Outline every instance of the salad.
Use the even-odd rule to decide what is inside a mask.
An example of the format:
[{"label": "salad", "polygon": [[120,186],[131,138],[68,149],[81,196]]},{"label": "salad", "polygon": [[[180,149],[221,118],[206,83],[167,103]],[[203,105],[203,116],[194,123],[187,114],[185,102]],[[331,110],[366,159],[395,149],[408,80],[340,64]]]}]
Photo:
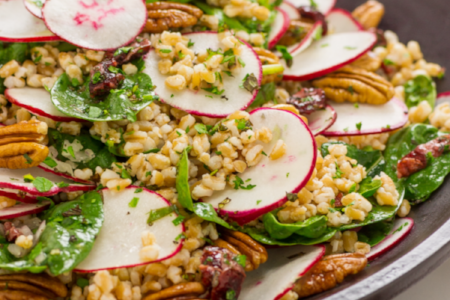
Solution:
[{"label": "salad", "polygon": [[368,262],[386,253],[413,230],[414,220],[407,216],[440,187],[450,170],[450,95],[437,95],[435,81],[445,76],[442,66],[425,61],[418,42],[401,43],[395,33],[377,28],[385,12],[382,3],[370,0],[351,12],[335,7],[335,0],[177,0],[171,1],[135,0],[0,0],[0,299],[143,300],[184,299],[232,300],[237,299],[301,299],[333,288],[348,277],[370,267]]}]

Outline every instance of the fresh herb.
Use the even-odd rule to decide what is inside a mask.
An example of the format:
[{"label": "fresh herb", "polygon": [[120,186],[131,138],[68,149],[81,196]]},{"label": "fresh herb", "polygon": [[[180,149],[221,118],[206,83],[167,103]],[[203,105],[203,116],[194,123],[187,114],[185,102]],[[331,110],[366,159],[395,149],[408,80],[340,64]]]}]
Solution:
[{"label": "fresh herb", "polygon": [[102,76],[100,72],[96,72],[92,77],[92,83],[95,84],[100,83],[98,82],[102,81]]},{"label": "fresh herb", "polygon": [[246,256],[244,255],[237,255],[232,259],[240,265],[245,268],[246,264]]},{"label": "fresh herb", "polygon": [[151,210],[149,213],[149,216],[147,220],[147,224],[148,224],[151,226],[156,221],[174,212],[175,210],[174,206],[172,204],[172,206],[160,208],[155,210]]},{"label": "fresh herb", "polygon": [[200,134],[206,134],[208,133],[208,129],[207,129],[206,125],[200,123],[196,123],[194,127],[196,131]]},{"label": "fresh herb", "polygon": [[54,185],[51,181],[43,177],[36,177],[34,181],[33,182],[34,187],[40,192],[48,192]]},{"label": "fresh herb", "polygon": [[358,103],[354,103],[354,107],[357,108],[359,108],[359,104]]},{"label": "fresh herb", "polygon": [[288,178],[290,174],[291,173],[287,173],[286,176],[286,178]]},{"label": "fresh herb", "polygon": [[135,208],[137,205],[139,201],[139,198],[137,197],[133,197],[131,201],[129,202],[128,206],[131,208]]},{"label": "fresh herb", "polygon": [[290,202],[294,202],[298,199],[298,195],[295,193],[290,193],[286,192],[286,197]]},{"label": "fresh herb", "polygon": [[223,94],[225,90],[224,89],[220,90],[219,90],[217,86],[212,86],[214,87],[206,88],[201,88],[204,90],[208,92],[212,93],[216,95],[221,95]]},{"label": "fresh herb", "polygon": [[392,64],[392,66],[396,64],[392,61],[386,58],[383,60],[383,64],[387,66],[391,66]]},{"label": "fresh herb", "polygon": [[61,182],[57,183],[57,186],[60,188],[68,187],[70,185],[68,183],[64,182]]},{"label": "fresh herb", "polygon": [[241,66],[243,67],[247,66],[246,65],[240,56],[239,58],[238,56],[238,60]]},{"label": "fresh herb", "polygon": [[235,180],[233,181],[234,185],[234,189],[239,190],[237,189],[250,190],[256,187],[256,185],[249,184],[246,186],[244,185],[244,181],[239,176],[235,176]]},{"label": "fresh herb", "polygon": [[[260,153],[263,154],[265,156],[267,156],[267,154],[263,151]],[[250,140],[250,137],[249,138]]]},{"label": "fresh herb", "polygon": [[22,156],[25,158],[27,164],[29,164],[33,163],[33,161],[30,156],[26,153]]},{"label": "fresh herb", "polygon": [[25,182],[29,183],[34,181],[35,179],[31,174],[27,174],[23,176]]},{"label": "fresh herb", "polygon": [[170,49],[160,49],[159,52],[163,53],[167,53],[165,54],[170,53],[173,51]]},{"label": "fresh herb", "polygon": [[335,176],[333,176],[333,179],[340,178],[341,178],[343,173],[344,173],[339,167],[338,163],[336,161],[335,163],[336,169]]},{"label": "fresh herb", "polygon": [[76,158],[75,155],[74,151],[72,146],[70,146],[67,148],[67,152],[75,159]]},{"label": "fresh herb", "polygon": [[240,87],[245,89],[251,93],[253,94],[254,91],[258,89],[258,80],[254,74],[252,73],[250,74],[246,74],[246,76],[244,78]]},{"label": "fresh herb", "polygon": [[134,193],[141,193],[143,190],[143,188],[137,188]]},{"label": "fresh herb", "polygon": [[78,278],[76,282],[77,286],[78,286],[83,289],[87,286],[89,286],[89,280],[84,278]]},{"label": "fresh herb", "polygon": [[179,216],[172,221],[172,223],[176,226],[180,225],[183,221],[185,218],[185,217],[181,215]]},{"label": "fresh herb", "polygon": [[292,66],[293,62],[293,58],[291,54],[289,52],[286,46],[281,45],[277,45],[276,48],[281,54],[283,59],[285,60],[287,66],[290,67]]},{"label": "fresh herb", "polygon": [[344,48],[347,50],[353,50],[357,49],[357,47],[351,46],[345,46]]},{"label": "fresh herb", "polygon": [[361,131],[362,123],[363,122],[358,122],[360,123],[356,123],[356,127],[358,131]]},{"label": "fresh herb", "polygon": [[193,46],[194,46],[195,43],[190,40],[192,39],[189,39],[187,47],[189,48]]},{"label": "fresh herb", "polygon": [[257,200],[256,203],[256,205],[258,205],[263,201],[261,200]]},{"label": "fresh herb", "polygon": [[350,188],[349,191],[349,193],[352,193],[356,191],[356,183],[353,183]]},{"label": "fresh herb", "polygon": [[349,85],[347,89],[351,94],[352,95],[354,95],[354,90],[352,85]]}]

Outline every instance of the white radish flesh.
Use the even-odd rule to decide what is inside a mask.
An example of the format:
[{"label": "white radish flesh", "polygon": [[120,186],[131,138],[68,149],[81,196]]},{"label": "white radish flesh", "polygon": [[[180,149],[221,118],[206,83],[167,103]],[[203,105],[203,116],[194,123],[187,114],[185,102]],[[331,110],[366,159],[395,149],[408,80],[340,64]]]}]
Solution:
[{"label": "white radish flesh", "polygon": [[374,105],[357,103],[357,105],[347,102],[341,103],[337,103],[330,101],[329,103],[335,110],[337,115],[337,119],[333,125],[322,133],[327,136],[347,136],[354,135],[377,134],[395,130],[404,126],[408,120],[408,110],[404,103],[398,99],[394,98],[382,105]]},{"label": "white radish flesh", "polygon": [[83,48],[98,50],[110,50],[127,45],[139,34],[146,23],[147,19],[147,12],[144,0],[94,0],[84,1],[62,0],[47,0],[42,10],[42,14],[46,25],[52,32],[68,42]]},{"label": "white radish flesh", "polygon": [[45,2],[45,0],[23,0],[25,6],[28,11],[38,18],[42,18],[42,7]]},{"label": "white radish flesh", "polygon": [[301,15],[293,4],[287,1],[283,1],[280,5],[279,8],[280,8],[286,12],[290,20],[297,20],[301,18]]},{"label": "white radish flesh", "polygon": [[443,92],[445,93],[440,93],[437,97],[436,102],[436,106],[437,106],[443,103],[449,103],[450,105],[450,92]]},{"label": "white radish flesh", "polygon": [[353,32],[364,30],[362,26],[358,21],[354,19],[350,12],[339,8],[335,8],[330,12],[326,18],[331,33],[336,34],[336,33]]},{"label": "white radish flesh", "polygon": [[0,1],[0,41],[11,42],[39,42],[60,40],[61,39],[48,30],[44,22],[30,13],[25,7],[24,0],[10,0],[6,1]]},{"label": "white radish flesh", "polygon": [[27,87],[23,88],[19,88],[7,89],[5,93],[6,98],[12,103],[29,111],[33,114],[44,117],[49,118],[57,122],[69,122],[73,121],[77,122],[84,121],[79,119],[68,116],[62,113],[56,108],[51,100],[50,93],[46,90],[42,88],[34,88]]},{"label": "white radish flesh", "polygon": [[[238,110],[246,109],[253,101],[258,91],[256,90],[252,93],[240,86],[247,74],[254,74],[258,81],[259,86],[262,78],[262,67],[258,56],[248,44],[242,43],[239,57],[246,65],[232,74],[233,78],[225,74],[222,75],[224,92],[221,96],[213,94],[204,90],[194,91],[187,89],[180,91],[165,86],[165,79],[169,76],[161,74],[158,68],[159,57],[153,48],[150,52],[145,60],[145,68],[144,72],[148,74],[156,87],[155,91],[160,97],[162,101],[174,107],[188,112],[192,114],[211,117],[224,117]],[[195,52],[204,51],[207,49],[217,50],[221,48],[218,38],[217,33],[211,32],[202,32],[200,33],[190,33],[185,35],[195,44],[190,49]]]},{"label": "white radish flesh", "polygon": [[377,40],[375,34],[368,32],[361,31],[357,32],[352,32],[328,35],[317,41],[315,41],[305,50],[293,57],[293,64],[289,69],[286,65],[283,59],[282,63],[285,67],[283,80],[292,80],[299,81],[308,80],[322,76],[334,71],[345,65],[350,63],[362,56],[371,49]]},{"label": "white radish flesh", "polygon": [[[180,251],[182,246],[182,240],[175,241],[184,231],[184,226],[182,223],[175,226],[173,222],[177,216],[174,212],[154,222],[150,227],[147,223],[150,211],[171,206],[168,201],[155,192],[144,189],[140,192],[137,191],[138,187],[131,186],[120,192],[103,189],[104,205],[104,222],[102,228],[88,257],[84,260],[76,267],[76,271],[81,272],[91,272],[121,268],[129,268],[150,263],[150,261],[142,261],[140,258],[140,251],[143,247],[141,239],[142,234],[147,231],[153,234],[155,238],[155,243],[160,247],[158,257],[153,262],[160,261],[171,257]],[[139,198],[136,207],[129,207],[129,203],[135,197]]]},{"label": "white radish flesh", "polygon": [[[299,116],[287,111],[267,108],[260,108],[251,112],[250,120],[255,131],[265,127],[271,130],[273,135],[272,140],[269,144],[261,144],[267,156],[262,155],[262,160],[255,166],[249,168],[238,176],[247,184],[257,185],[251,190],[234,189],[228,185],[225,190],[216,192],[210,197],[203,198],[202,200],[213,205],[217,209],[222,201],[227,198],[232,200],[220,210],[220,214],[228,216],[240,224],[245,224],[272,210],[281,206],[287,201],[286,194],[298,192],[308,181],[314,169],[317,151],[313,136],[309,129]],[[271,160],[269,157],[275,144],[280,139],[286,143],[286,154],[276,160]]]},{"label": "white radish flesh", "polygon": [[40,203],[33,204],[27,203],[21,203],[11,207],[0,209],[0,220],[10,219],[24,216],[39,213],[43,211],[50,205],[50,201],[43,201]]},{"label": "white radish flesh", "polygon": [[399,218],[394,221],[394,225],[391,231],[387,237],[381,242],[372,248],[370,252],[366,255],[368,260],[372,260],[380,256],[389,250],[396,245],[406,237],[411,231],[414,225],[414,220],[410,218]]},{"label": "white radish flesh", "polygon": [[310,129],[314,136],[318,135],[320,134],[333,125],[337,118],[337,115],[335,111],[332,106],[328,105],[327,105],[325,109],[321,110],[319,110],[309,115],[304,115],[307,117],[308,121],[308,125]]},{"label": "white radish flesh", "polygon": [[325,15],[326,15],[332,10],[336,3],[336,0],[313,0],[315,1],[309,0],[288,0],[294,7],[307,6],[311,6],[315,5],[312,3],[315,3],[317,7],[316,8],[318,11]]},{"label": "white radish flesh", "polygon": [[273,300],[280,299],[293,288],[293,285],[298,278],[303,275],[309,270],[322,258],[325,253],[325,248],[322,244],[318,246],[297,246],[267,249],[270,258],[266,263],[261,265],[257,270],[248,273],[243,285],[239,298],[244,300],[257,299],[262,299]]},{"label": "white radish flesh", "polygon": [[287,13],[283,9],[279,8],[277,8],[277,15],[274,21],[271,26],[271,30],[269,34],[268,41],[268,49],[273,48],[285,33],[288,29],[290,24],[290,19]]}]

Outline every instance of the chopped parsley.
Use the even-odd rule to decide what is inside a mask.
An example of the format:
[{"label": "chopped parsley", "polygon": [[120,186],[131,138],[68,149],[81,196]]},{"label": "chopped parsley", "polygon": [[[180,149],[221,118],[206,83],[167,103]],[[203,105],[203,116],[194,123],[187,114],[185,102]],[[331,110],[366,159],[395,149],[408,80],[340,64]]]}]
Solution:
[{"label": "chopped parsley", "polygon": [[60,182],[56,184],[58,185],[57,186],[61,188],[67,187],[70,185],[68,183],[64,182]]},{"label": "chopped parsley", "polygon": [[72,145],[71,147],[70,145],[67,149],[68,153],[75,159],[76,158],[75,155]]},{"label": "chopped parsley", "polygon": [[340,169],[338,164],[336,163],[338,162],[335,162],[336,170],[335,176],[333,176],[333,179],[340,178],[342,177],[343,171]]},{"label": "chopped parsley", "polygon": [[293,63],[293,58],[292,56],[287,49],[287,47],[282,45],[277,45],[276,48],[281,54],[283,59],[286,61],[286,65],[289,67],[291,67]]},{"label": "chopped parsley", "polygon": [[43,163],[52,168],[56,166],[57,166],[57,165],[56,161],[52,158],[50,157],[46,157],[44,161],[43,162]]},{"label": "chopped parsley", "polygon": [[286,196],[287,198],[290,202],[294,202],[298,199],[298,195],[295,193],[290,193],[286,192]]},{"label": "chopped parsley", "polygon": [[134,193],[141,193],[143,190],[143,188],[137,188]]},{"label": "chopped parsley", "polygon": [[258,205],[263,201],[261,200],[257,200],[256,203],[256,205]]},{"label": "chopped parsley", "polygon": [[242,81],[242,83],[240,86],[240,87],[245,89],[251,93],[258,89],[258,80],[254,74],[252,73],[250,74],[246,74],[246,75]]},{"label": "chopped parsley", "polygon": [[159,52],[164,53],[170,53],[173,51],[170,49],[160,49]]},{"label": "chopped parsley", "polygon": [[359,108],[359,104],[358,103],[354,103],[354,107],[357,108]]},{"label": "chopped parsley", "polygon": [[350,85],[347,89],[351,94],[352,96],[354,93],[354,91],[353,86]]},{"label": "chopped parsley", "polygon": [[194,46],[195,43],[190,40],[192,39],[189,39],[187,47],[189,48],[193,46]]},{"label": "chopped parsley", "polygon": [[[234,185],[234,189],[238,190],[239,189],[250,190],[257,186],[255,185],[249,184],[246,186],[244,185],[244,181],[238,176],[234,176],[237,178],[233,181]],[[251,180],[252,179],[245,181],[247,182]]]},{"label": "chopped parsley", "polygon": [[246,256],[244,255],[238,255],[234,257],[233,260],[243,267],[245,268],[246,262]]},{"label": "chopped parsley", "polygon": [[353,183],[350,188],[349,191],[349,193],[352,193],[356,191],[356,183]]},{"label": "chopped parsley", "polygon": [[383,60],[383,64],[387,66],[394,65],[396,64],[392,61],[386,58]]},{"label": "chopped parsley", "polygon": [[347,50],[353,50],[357,49],[357,47],[347,46],[343,47]]},{"label": "chopped parsley", "polygon": [[200,134],[207,134],[208,132],[206,125],[198,123],[197,125],[196,123],[194,127],[196,131]]},{"label": "chopped parsley", "polygon": [[29,164],[33,163],[33,161],[30,156],[26,153],[22,156],[25,158],[27,164]]},{"label": "chopped parsley", "polygon": [[201,88],[204,90],[208,92],[212,93],[216,95],[221,95],[223,94],[225,90],[224,89],[220,90],[219,90],[217,86],[212,86],[214,87],[206,88]]},{"label": "chopped parsley", "polygon": [[362,123],[363,122],[360,122],[356,124],[356,127],[358,131],[361,131]]},{"label": "chopped parsley", "polygon": [[134,197],[129,203],[128,206],[131,208],[135,208],[137,205],[139,201],[139,198],[138,197]]},{"label": "chopped parsley", "polygon": [[183,221],[185,218],[186,217],[179,215],[181,216],[179,216],[172,221],[172,223],[176,226],[180,225]]},{"label": "chopped parsley", "polygon": [[54,186],[52,182],[49,180],[43,177],[37,177],[33,180],[33,184],[36,189],[40,192],[48,192]]}]

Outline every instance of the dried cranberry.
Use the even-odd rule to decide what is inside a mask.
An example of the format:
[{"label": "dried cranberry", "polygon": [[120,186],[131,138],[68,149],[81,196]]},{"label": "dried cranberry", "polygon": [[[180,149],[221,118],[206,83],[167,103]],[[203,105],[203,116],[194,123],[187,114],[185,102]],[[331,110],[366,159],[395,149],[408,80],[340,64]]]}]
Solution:
[{"label": "dried cranberry", "polygon": [[236,256],[228,250],[223,248],[207,246],[203,251],[202,262],[199,268],[201,273],[201,279],[204,286],[210,288],[210,297],[207,299],[216,300],[227,300],[227,294],[232,293],[235,299],[237,299],[240,293],[241,287],[246,276],[244,268],[234,260]]},{"label": "dried cranberry", "polygon": [[325,35],[327,34],[327,30],[328,30],[327,26],[327,22],[325,21],[325,17],[321,12],[317,11],[314,7],[310,6],[301,6],[297,8],[297,9],[301,16],[301,17],[310,19],[314,21],[315,22],[321,21],[322,23],[322,34]]},{"label": "dried cranberry", "polygon": [[334,206],[335,207],[342,207],[343,205],[341,201],[343,197],[343,194],[342,193],[338,193],[338,194],[335,199]]},{"label": "dried cranberry", "polygon": [[5,222],[4,224],[5,236],[6,236],[8,241],[11,242],[15,241],[18,236],[22,235],[21,231],[19,229],[15,228],[13,224],[10,222]]},{"label": "dried cranberry", "polygon": [[324,91],[322,89],[314,88],[302,88],[301,90],[292,96],[288,99],[287,103],[295,106],[299,110],[300,114],[306,114],[308,115],[318,110],[326,108],[326,99]]}]

